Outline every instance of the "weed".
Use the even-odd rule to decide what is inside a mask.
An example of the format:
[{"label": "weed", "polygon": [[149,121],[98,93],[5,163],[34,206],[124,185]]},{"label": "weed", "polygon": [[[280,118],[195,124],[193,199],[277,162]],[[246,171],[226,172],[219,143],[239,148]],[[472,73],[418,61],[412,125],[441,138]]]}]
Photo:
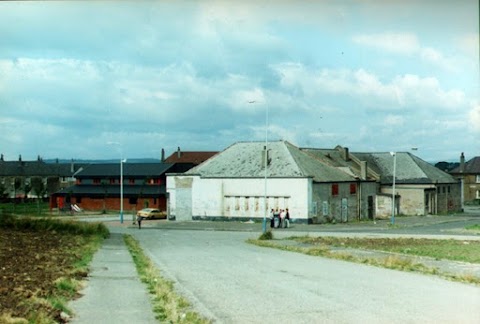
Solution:
[{"label": "weed", "polygon": [[131,235],[125,235],[124,240],[133,258],[138,273],[142,282],[146,284],[148,291],[152,294],[153,308],[157,319],[162,322],[173,323],[195,323],[204,324],[211,322],[190,309],[191,307],[187,300],[177,295],[174,289],[173,283],[161,277],[158,270],[147,256],[143,252],[138,242]]},{"label": "weed", "polygon": [[259,236],[258,240],[259,239],[260,240],[271,240],[273,239],[273,235],[272,231],[267,231],[263,233]]}]

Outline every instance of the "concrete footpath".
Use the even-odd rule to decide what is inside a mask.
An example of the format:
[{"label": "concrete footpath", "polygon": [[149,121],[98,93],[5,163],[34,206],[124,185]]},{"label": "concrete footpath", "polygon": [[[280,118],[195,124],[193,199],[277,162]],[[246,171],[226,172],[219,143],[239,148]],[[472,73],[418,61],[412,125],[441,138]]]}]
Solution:
[{"label": "concrete footpath", "polygon": [[74,313],[71,323],[130,323],[158,323],[154,316],[149,295],[144,284],[140,281],[132,258],[125,244],[121,234],[111,233],[110,237],[104,241],[102,246],[95,255],[90,265],[91,270],[85,288],[81,291],[82,297],[70,303],[70,307]]}]

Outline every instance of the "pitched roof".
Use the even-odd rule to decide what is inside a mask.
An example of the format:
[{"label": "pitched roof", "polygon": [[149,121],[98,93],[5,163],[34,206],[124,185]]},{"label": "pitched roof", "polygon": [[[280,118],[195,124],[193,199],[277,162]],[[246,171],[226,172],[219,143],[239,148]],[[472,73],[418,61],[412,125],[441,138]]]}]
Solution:
[{"label": "pitched roof", "polygon": [[[117,185],[76,185],[61,189],[54,194],[61,196],[70,194],[74,195],[78,195],[107,196],[120,196],[120,187],[117,183]],[[145,185],[141,186],[137,185],[123,185],[123,192],[124,196],[144,197],[155,196],[166,193],[166,185]]]},{"label": "pitched roof", "polygon": [[[474,174],[480,174],[480,157],[475,157],[466,162],[465,164],[463,173]],[[460,166],[458,166],[450,171],[450,173],[457,173],[455,174],[461,173]]]},{"label": "pitched roof", "polygon": [[[410,153],[406,152],[396,152],[396,160],[395,183],[414,184],[454,183],[458,181],[447,173],[437,168],[429,163]],[[383,153],[359,153],[355,152],[354,155],[361,160],[367,161],[369,167],[373,169],[373,171],[381,175],[380,178],[381,183],[386,184],[393,183],[393,168],[394,158],[391,153],[387,152]]]},{"label": "pitched roof", "polygon": [[[43,177],[54,176],[63,176],[67,177],[72,175],[71,168],[71,164],[59,163],[46,163],[40,159],[35,161],[0,161],[0,176],[21,176],[30,177],[39,176]],[[74,171],[79,170],[77,169],[81,166],[75,163],[74,167]]]},{"label": "pitched roof", "polygon": [[[123,163],[123,177],[140,177],[159,176],[169,171],[173,171],[175,164],[171,163]],[[86,167],[82,171],[77,174],[77,178],[109,177],[120,177],[120,163],[109,163],[107,164],[92,164]]]},{"label": "pitched roof", "polygon": [[181,151],[179,152],[175,152],[165,159],[165,163],[192,163],[196,165],[200,164],[213,156],[219,152],[213,151]]},{"label": "pitched roof", "polygon": [[[268,142],[268,149],[269,163],[267,167],[267,177],[272,178],[301,178],[310,177],[317,182],[330,182],[355,181],[354,177],[333,167],[327,165],[312,157],[295,146],[285,141]],[[192,175],[198,174],[203,177],[226,178],[257,178],[265,176],[264,159],[265,142],[239,142],[234,144],[205,162],[185,173]]]}]

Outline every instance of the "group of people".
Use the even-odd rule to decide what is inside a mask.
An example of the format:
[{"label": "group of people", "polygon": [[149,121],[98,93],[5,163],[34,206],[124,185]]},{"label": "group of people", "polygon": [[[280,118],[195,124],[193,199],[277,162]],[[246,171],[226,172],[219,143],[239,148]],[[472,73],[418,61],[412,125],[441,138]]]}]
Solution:
[{"label": "group of people", "polygon": [[288,208],[284,210],[285,209],[280,209],[276,208],[275,211],[272,207],[270,214],[270,224],[271,228],[289,228],[290,216]]}]

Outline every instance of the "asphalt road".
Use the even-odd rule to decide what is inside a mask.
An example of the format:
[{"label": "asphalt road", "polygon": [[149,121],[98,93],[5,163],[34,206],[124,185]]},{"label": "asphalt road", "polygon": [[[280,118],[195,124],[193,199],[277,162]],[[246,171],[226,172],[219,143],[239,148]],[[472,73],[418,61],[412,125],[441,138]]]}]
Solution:
[{"label": "asphalt road", "polygon": [[219,323],[415,323],[480,323],[480,287],[452,282],[432,276],[402,272],[335,260],[309,256],[272,249],[262,248],[244,243],[248,237],[256,238],[258,233],[241,232],[170,230],[154,228],[135,229],[118,227],[111,230],[134,234],[146,252],[157,265],[162,274],[176,283],[176,288],[195,305],[196,310]]}]

